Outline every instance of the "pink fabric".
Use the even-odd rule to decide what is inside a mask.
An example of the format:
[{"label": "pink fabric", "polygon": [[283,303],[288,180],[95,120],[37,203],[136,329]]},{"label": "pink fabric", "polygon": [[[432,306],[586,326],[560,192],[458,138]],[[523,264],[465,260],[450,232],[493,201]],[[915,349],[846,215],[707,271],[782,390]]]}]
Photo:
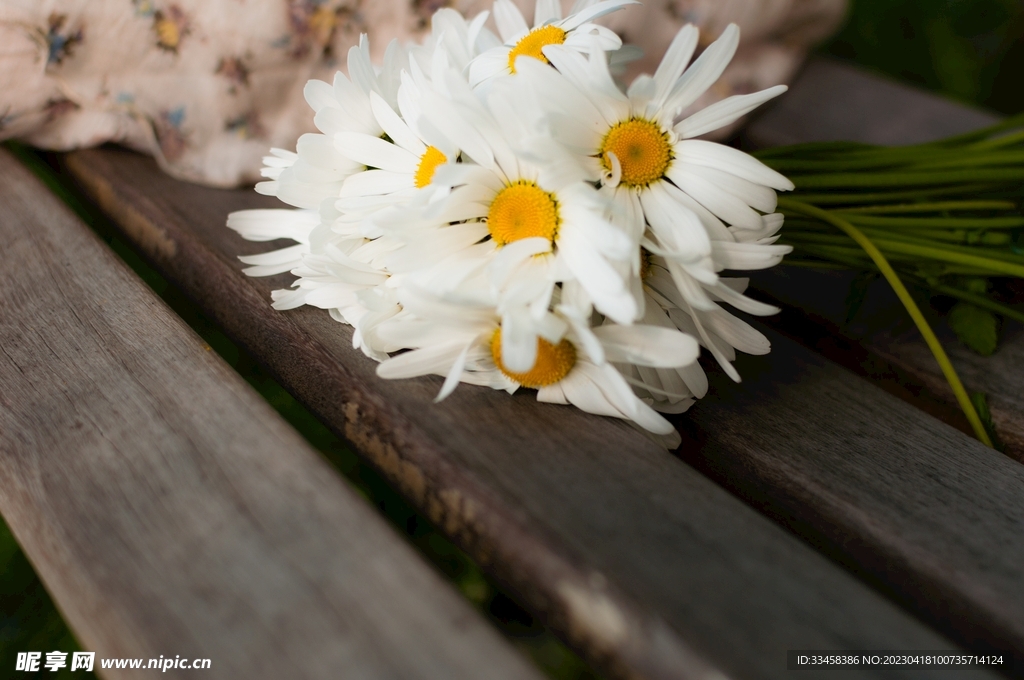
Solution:
[{"label": "pink fabric", "polygon": [[[44,148],[65,150],[115,141],[153,155],[169,173],[182,179],[224,187],[257,180],[262,157],[270,146],[293,148],[297,136],[312,129],[312,116],[301,94],[308,78],[330,80],[361,33],[369,33],[373,53],[379,59],[390,39],[415,40],[428,28],[432,11],[449,3],[438,0],[6,0],[0,4],[0,139],[16,138]],[[652,0],[608,17],[605,22],[646,52],[644,58],[630,66],[630,74],[652,71],[675,33],[685,22],[699,25],[706,45],[731,21],[741,25],[743,40],[739,53],[721,80],[701,103],[789,81],[808,49],[837,28],[847,0]],[[470,16],[490,8],[490,0],[458,0],[450,5]],[[534,0],[515,0],[530,18]]]}]

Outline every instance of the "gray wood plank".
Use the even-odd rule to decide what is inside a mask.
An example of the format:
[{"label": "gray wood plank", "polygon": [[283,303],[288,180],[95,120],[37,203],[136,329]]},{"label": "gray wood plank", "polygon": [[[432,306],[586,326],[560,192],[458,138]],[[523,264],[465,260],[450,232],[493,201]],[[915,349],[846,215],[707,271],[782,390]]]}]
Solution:
[{"label": "gray wood plank", "polygon": [[[97,149],[68,155],[65,167],[140,249],[228,332],[276,372],[284,384],[326,422],[347,438],[423,511],[593,662],[619,677],[671,678],[690,677],[784,678],[786,649],[925,648],[949,644],[806,545],[622,423],[535,401],[531,394],[508,395],[465,385],[441,405],[431,404],[441,379],[382,381],[375,376],[373,364],[350,346],[351,331],[314,308],[277,313],[268,306],[269,290],[286,284],[289,278],[251,279],[241,274],[237,254],[262,251],[266,245],[247,243],[222,226],[228,211],[274,204],[248,191],[229,192],[184,185],[161,175],[151,161],[127,152]],[[884,422],[893,409],[921,429],[923,439],[906,445],[890,430],[862,433],[880,447],[935,466],[936,474],[923,494],[958,481],[942,479],[950,448],[973,444],[898,401],[893,404],[865,381],[851,379],[852,390],[863,397],[868,417]],[[694,455],[729,456],[740,466],[774,466],[775,474],[788,475],[787,439],[762,449],[732,445],[725,427],[699,428],[692,444]],[[836,389],[835,378],[805,350],[778,339],[776,354],[754,360],[753,373],[802,361],[808,368],[800,375],[811,403]],[[957,535],[965,526],[919,527],[911,516],[895,533],[937,529],[931,538],[983,585],[988,577],[961,554]],[[982,546],[985,556],[1011,572],[1020,562],[1020,524],[994,523],[1000,546]],[[815,410],[806,419],[785,424],[813,439],[833,413]],[[892,669],[849,672],[851,677],[927,677],[927,672]],[[875,499],[853,490],[849,507],[873,517]],[[777,387],[764,384],[750,393],[786,411]],[[846,481],[832,475],[821,482],[837,494],[845,494]],[[884,493],[902,494],[901,481],[888,475]],[[833,456],[848,452],[841,440]],[[1011,591],[1008,607],[1020,605]],[[898,566],[914,569],[910,558]]]},{"label": "gray wood plank", "polygon": [[847,140],[886,145],[914,144],[956,134],[988,125],[998,119],[992,114],[954,102],[831,58],[815,57],[808,62],[784,96],[777,99],[744,130],[743,137],[752,145],[759,148],[817,141]]},{"label": "gray wood plank", "polygon": [[[0,510],[85,648],[101,657],[210,658],[212,667],[200,673],[209,678],[512,678],[524,680],[541,676],[426,564],[259,396],[234,373],[56,198],[5,150],[0,150],[0,445]],[[153,670],[99,671],[100,677],[152,677]],[[196,670],[170,670],[165,677],[194,677]]]},{"label": "gray wood plank", "polygon": [[[781,98],[773,109],[753,123],[745,134],[749,143],[755,146],[842,139],[892,145],[928,141],[982,127],[997,120],[996,116],[858,70],[833,60],[812,61],[786,97]],[[903,393],[922,405],[934,400],[944,404],[932,411],[961,427],[966,427],[953,394],[929,350],[917,332],[905,322],[906,317],[895,296],[883,281],[872,286],[864,310],[852,325],[846,325],[844,302],[851,274],[795,271],[783,267],[754,274],[751,284],[781,303],[810,313],[829,326],[829,330],[870,351],[871,359],[854,352],[832,352],[830,356],[858,370],[866,361],[874,363],[870,371],[900,381]],[[1000,348],[992,357],[982,357],[963,346],[942,323],[936,329],[968,390],[986,393],[995,426],[1008,454],[1024,462],[1024,326],[1012,321],[1005,325]]]},{"label": "gray wood plank", "polygon": [[744,383],[716,380],[714,393],[697,404],[680,424],[690,436],[680,451],[683,458],[728,489],[758,507],[892,597],[968,646],[1021,650],[1024,633],[1024,466],[969,438],[953,428],[908,407],[905,403],[877,388],[866,388],[863,380],[775,333],[769,333],[776,359],[765,363],[742,356],[738,364]]}]

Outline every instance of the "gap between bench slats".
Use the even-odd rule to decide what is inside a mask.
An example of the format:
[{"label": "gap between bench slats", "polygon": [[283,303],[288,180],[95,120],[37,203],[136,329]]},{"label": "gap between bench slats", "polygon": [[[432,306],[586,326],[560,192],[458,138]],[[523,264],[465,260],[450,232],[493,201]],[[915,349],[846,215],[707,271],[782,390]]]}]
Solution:
[{"label": "gap between bench slats", "polygon": [[[344,435],[430,517],[593,661],[616,675],[653,678],[710,677],[697,671],[705,662],[739,678],[784,678],[786,649],[924,648],[949,644],[789,534],[762,517],[621,422],[538,402],[530,392],[513,396],[465,385],[440,406],[431,403],[441,379],[383,381],[374,376],[375,365],[351,347],[351,329],[308,307],[282,314],[268,307],[269,290],[288,284],[289,276],[253,280],[242,275],[236,255],[264,250],[267,245],[247,243],[222,226],[228,211],[274,204],[250,191],[221,191],[182,184],[161,174],[152,161],[122,150],[91,150],[68,155],[65,167],[167,276],[183,287],[225,330],[269,366],[289,389],[324,421]],[[948,497],[950,449],[975,446],[971,441],[856,378],[834,370],[791,342],[777,340],[776,352],[745,366],[753,374],[765,370],[799,371],[804,400],[797,402],[776,384],[750,382],[748,395],[785,414],[800,413],[781,422],[778,443],[764,442],[766,453],[730,442],[729,435],[754,425],[725,407],[717,417],[732,419],[700,433],[698,451],[734,459],[738,468],[768,466],[786,480],[807,452],[791,458],[786,451],[800,430],[805,448],[819,436],[837,447],[820,451],[824,457],[863,456],[863,448],[844,442],[861,424],[836,420],[834,411],[818,408],[844,383],[863,403],[863,419],[916,424],[922,439],[905,444],[898,429],[859,430],[878,449],[892,448],[897,459],[935,469],[922,493],[941,506]],[[916,553],[948,557],[957,573],[999,591],[1003,599],[968,598],[974,626],[1024,611],[1019,595],[984,569],[989,560],[1005,570],[1015,568],[1015,553],[1001,551],[1020,534],[1019,516],[989,518],[987,507],[978,508],[988,531],[962,536],[963,526],[920,526],[918,514],[894,518],[892,528],[905,542],[893,547],[911,567],[890,576],[914,584],[935,574],[917,570]],[[851,501],[841,509],[872,517],[887,510],[886,497],[902,496],[903,480],[880,466],[878,487],[866,493],[831,474],[818,483]],[[949,579],[933,585],[955,600],[960,582]],[[892,669],[852,677],[923,677]],[[993,630],[1017,643],[1018,630]],[[859,529],[861,525],[826,516],[825,520]],[[849,536],[871,547],[876,536]],[[869,472],[878,461],[864,457],[861,465]],[[709,404],[697,413],[712,412],[720,404]],[[994,452],[995,465],[1007,460]]]},{"label": "gap between bench slats", "polygon": [[[780,144],[843,139],[891,145],[923,142],[983,127],[996,121],[997,117],[875,76],[835,61],[821,59],[811,63],[793,90],[747,129],[745,136],[750,146],[772,146]],[[872,358],[856,352],[837,350],[829,355],[857,370],[886,376],[891,383],[899,382],[902,393],[927,408],[931,400],[943,403],[934,413],[967,428],[954,396],[933,357],[896,298],[883,280],[870,287],[870,294],[854,323],[847,325],[844,301],[852,278],[850,273],[809,271],[782,267],[752,275],[752,285],[781,303],[815,316],[818,326],[827,326],[827,335],[837,335],[870,351]],[[986,393],[994,425],[1009,455],[1024,462],[1024,326],[1010,320],[1004,326],[999,349],[992,357],[982,357],[961,344],[943,322],[935,327],[968,390]]]},{"label": "gap between bench slats", "polygon": [[[0,150],[0,427],[0,511],[86,649],[105,657],[211,659],[211,668],[200,673],[211,678],[293,678],[362,677],[385,678],[540,678],[538,673],[411,550],[262,399],[217,357],[55,197],[5,150]],[[154,671],[105,671],[95,668],[101,677],[151,677]],[[170,670],[165,677],[192,677],[197,671]]]}]

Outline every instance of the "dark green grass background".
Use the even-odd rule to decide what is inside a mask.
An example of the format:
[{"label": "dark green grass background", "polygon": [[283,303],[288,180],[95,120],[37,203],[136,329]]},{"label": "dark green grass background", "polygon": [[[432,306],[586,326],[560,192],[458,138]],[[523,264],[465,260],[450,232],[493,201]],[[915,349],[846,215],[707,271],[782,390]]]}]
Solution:
[{"label": "dark green grass background", "polygon": [[[1024,109],[1024,0],[854,0],[846,26],[822,51],[951,97],[1008,114]],[[77,205],[79,212],[145,280],[332,462],[408,539],[508,636],[519,644],[552,678],[582,680],[597,676],[562,646],[460,552],[414,513],[410,507],[249,359],[113,235],[85,205]],[[16,652],[57,650],[69,653],[79,648],[5,524],[0,520],[0,678],[30,676],[14,671]],[[63,672],[41,672],[39,678],[88,678],[89,674]],[[60,192],[73,204],[75,197]]]},{"label": "dark green grass background", "polygon": [[1008,114],[1024,111],[1024,0],[851,0],[852,7],[846,25],[832,41],[824,47],[824,51],[910,83],[940,92],[953,98]]}]

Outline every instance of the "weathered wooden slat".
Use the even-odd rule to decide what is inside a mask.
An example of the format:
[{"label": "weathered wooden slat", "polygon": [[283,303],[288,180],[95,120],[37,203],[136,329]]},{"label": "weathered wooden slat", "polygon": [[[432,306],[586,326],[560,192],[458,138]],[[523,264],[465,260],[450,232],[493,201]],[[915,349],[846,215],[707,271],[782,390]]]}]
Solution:
[{"label": "weathered wooden slat", "polygon": [[[783,143],[845,139],[891,145],[928,141],[982,127],[995,121],[997,117],[829,60],[813,61],[790,96],[781,98],[774,108],[747,128],[746,137],[752,145],[771,146]],[[829,331],[867,349],[874,357],[836,351],[831,357],[857,367],[878,357],[869,370],[892,378],[897,375],[905,395],[944,402],[946,416],[960,422],[956,400],[929,350],[917,332],[905,322],[906,316],[891,290],[881,281],[872,287],[863,311],[854,324],[846,325],[844,301],[852,276],[845,273],[810,272],[781,268],[755,274],[752,284],[781,303],[808,312],[829,325]],[[1009,455],[1024,462],[1024,327],[1013,321],[1005,326],[1000,349],[992,357],[982,357],[960,344],[942,323],[936,329],[968,389],[987,394],[994,425]]]},{"label": "weathered wooden slat", "polygon": [[[7,151],[0,152],[0,510],[86,649],[102,657],[211,659],[210,670],[169,670],[166,677],[257,678],[540,678],[539,674],[415,554],[313,450]],[[102,671],[97,660],[97,674],[109,678],[152,677],[154,670]]]},{"label": "weathered wooden slat", "polygon": [[982,127],[998,120],[993,114],[968,107],[902,84],[834,59],[818,57],[809,61],[787,94],[777,99],[743,131],[743,136],[751,145],[760,148],[816,141],[844,140],[886,145],[916,144]]},{"label": "weathered wooden slat", "polygon": [[939,421],[926,417],[880,389],[864,389],[864,381],[834,364],[796,348],[795,343],[770,332],[776,361],[762,362],[745,356],[737,363],[745,382],[717,381],[715,392],[697,404],[679,424],[691,439],[681,448],[683,458],[731,491],[768,514],[964,644],[974,647],[994,646],[1021,652],[1024,642],[1024,467]]},{"label": "weathered wooden slat", "polygon": [[[508,395],[465,385],[440,406],[431,404],[441,379],[381,381],[373,364],[350,346],[351,331],[314,308],[277,313],[268,306],[269,290],[287,284],[289,277],[246,279],[235,256],[263,250],[266,245],[246,243],[222,226],[228,211],[274,204],[248,191],[226,192],[185,185],[162,176],[151,161],[127,152],[95,149],[67,156],[65,168],[153,262],[197,301],[210,316],[276,372],[287,388],[348,439],[439,525],[593,661],[618,676],[657,678],[716,677],[713,667],[738,678],[788,678],[784,657],[788,648],[919,648],[948,644],[785,531],[765,519],[621,422],[536,402],[531,394]],[[893,409],[922,430],[922,439],[906,446],[892,429],[866,433],[878,448],[894,447],[903,458],[935,466],[936,476],[921,493],[942,491],[950,449],[973,444],[865,383],[852,378],[851,389],[866,403],[864,416],[884,422]],[[729,437],[749,425],[736,419],[727,427],[700,428],[695,449],[733,458],[738,466],[775,466],[774,474],[790,477],[786,437],[766,445],[768,454],[734,445]],[[800,363],[810,404],[836,390],[835,375],[798,346],[778,339],[774,355],[754,360],[751,373]],[[896,533],[939,531],[923,546],[912,543],[906,550],[944,550],[985,587],[987,576],[958,551],[957,527],[918,527],[910,516]],[[830,413],[815,409],[806,420],[782,425],[804,431],[807,443],[828,432]],[[996,522],[1001,548],[981,548],[1001,568],[1014,569],[1014,552],[998,553],[1019,539]],[[750,395],[789,413],[777,388],[769,383]],[[855,495],[849,507],[872,518],[875,499]],[[850,673],[864,677],[918,677],[897,669]],[[886,494],[901,495],[902,483],[887,476]],[[845,480],[827,479],[831,493],[844,494]]]}]

